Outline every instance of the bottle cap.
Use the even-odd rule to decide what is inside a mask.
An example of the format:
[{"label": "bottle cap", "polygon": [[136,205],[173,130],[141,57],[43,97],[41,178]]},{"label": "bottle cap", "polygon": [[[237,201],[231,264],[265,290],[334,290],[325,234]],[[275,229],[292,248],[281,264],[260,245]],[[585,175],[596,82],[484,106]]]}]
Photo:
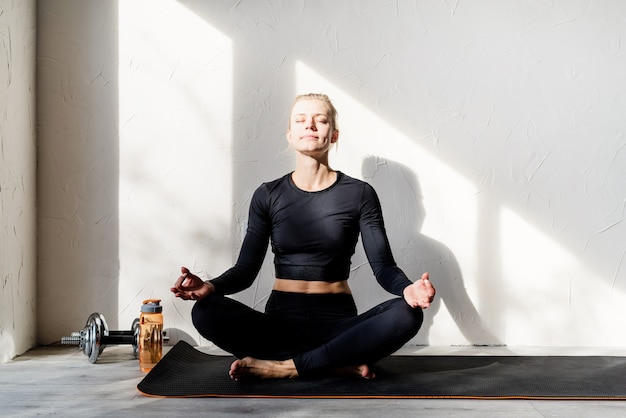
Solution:
[{"label": "bottle cap", "polygon": [[162,312],[162,307],[160,304],[161,300],[157,299],[147,299],[149,300],[144,300],[141,308],[141,312],[152,313],[158,313]]}]

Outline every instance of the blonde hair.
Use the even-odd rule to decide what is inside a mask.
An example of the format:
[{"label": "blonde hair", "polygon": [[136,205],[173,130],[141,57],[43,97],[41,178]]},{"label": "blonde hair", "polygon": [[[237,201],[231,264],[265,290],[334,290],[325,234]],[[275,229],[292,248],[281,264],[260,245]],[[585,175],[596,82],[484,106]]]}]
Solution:
[{"label": "blonde hair", "polygon": [[338,130],[338,126],[337,122],[338,114],[336,109],[332,103],[330,99],[326,94],[316,93],[309,93],[296,96],[296,97],[291,108],[288,127],[290,128],[291,120],[291,112],[296,103],[300,101],[307,100],[317,100],[321,101],[325,103],[329,110],[329,114],[332,130]]}]

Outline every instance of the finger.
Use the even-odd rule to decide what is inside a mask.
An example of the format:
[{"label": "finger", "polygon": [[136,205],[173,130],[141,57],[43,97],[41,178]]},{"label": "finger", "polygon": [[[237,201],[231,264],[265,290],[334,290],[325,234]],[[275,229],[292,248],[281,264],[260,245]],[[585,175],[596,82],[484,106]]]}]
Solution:
[{"label": "finger", "polygon": [[430,291],[434,291],[434,287],[432,284],[432,283],[429,278],[428,273],[425,273],[422,277],[422,281],[426,289]]},{"label": "finger", "polygon": [[191,273],[190,272],[186,267],[181,267],[181,278],[183,278],[183,284],[185,281],[185,279],[187,279]]},{"label": "finger", "polygon": [[181,275],[176,281],[173,287],[174,288],[180,290],[182,287],[182,283],[184,279]]},{"label": "finger", "polygon": [[199,280],[200,278],[192,273],[188,270],[186,270],[186,272],[182,274],[184,286],[188,286],[192,280],[193,279],[197,279]]},{"label": "finger", "polygon": [[188,269],[185,267],[181,267],[181,275],[177,280],[175,286],[176,287],[180,288],[182,284],[187,278],[187,277],[190,273]]},{"label": "finger", "polygon": [[427,280],[428,281],[424,281],[424,288],[426,292],[430,293],[434,291],[434,287],[433,287],[431,282]]}]

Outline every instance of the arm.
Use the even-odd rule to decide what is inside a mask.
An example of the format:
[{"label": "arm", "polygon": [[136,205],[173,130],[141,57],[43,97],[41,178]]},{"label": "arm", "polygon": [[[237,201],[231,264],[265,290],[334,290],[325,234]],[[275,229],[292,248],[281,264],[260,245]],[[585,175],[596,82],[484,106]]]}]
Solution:
[{"label": "arm", "polygon": [[243,290],[251,286],[261,268],[267,249],[271,232],[271,221],[269,213],[267,190],[263,184],[254,192],[250,206],[247,229],[238,259],[234,266],[216,278],[207,282],[215,287],[216,292],[223,294],[232,294]]},{"label": "arm", "polygon": [[381,206],[375,191],[371,186],[366,184],[362,200],[360,226],[364,249],[375,276],[380,285],[386,290],[393,294],[404,297],[405,301],[412,307],[428,308],[435,295],[435,290],[430,281],[428,273],[424,273],[421,279],[414,283],[410,281],[402,270],[396,265],[385,230]]},{"label": "arm", "polygon": [[390,246],[384,225],[382,211],[379,199],[375,191],[369,184],[365,184],[361,201],[361,213],[359,223],[363,245],[370,265],[377,280],[382,287],[389,292],[398,296],[402,296],[404,288],[412,284],[401,269],[397,266],[392,254]]}]

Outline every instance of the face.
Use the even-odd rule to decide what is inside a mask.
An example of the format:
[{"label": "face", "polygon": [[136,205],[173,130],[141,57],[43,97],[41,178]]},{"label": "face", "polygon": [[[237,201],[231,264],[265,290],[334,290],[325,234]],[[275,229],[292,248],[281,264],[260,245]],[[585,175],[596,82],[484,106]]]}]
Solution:
[{"label": "face", "polygon": [[287,132],[287,140],[296,151],[310,155],[327,152],[330,148],[332,144],[336,142],[338,138],[338,133],[332,125],[329,108],[323,101],[317,100],[300,100],[293,106],[290,117],[290,126]]}]

